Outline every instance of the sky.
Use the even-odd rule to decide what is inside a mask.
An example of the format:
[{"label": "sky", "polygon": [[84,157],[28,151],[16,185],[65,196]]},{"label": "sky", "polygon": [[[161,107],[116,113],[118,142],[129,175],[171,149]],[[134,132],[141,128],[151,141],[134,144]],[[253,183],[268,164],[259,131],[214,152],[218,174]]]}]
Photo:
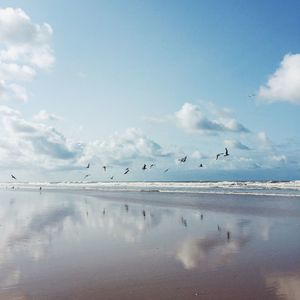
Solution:
[{"label": "sky", "polygon": [[[0,12],[0,181],[9,181],[12,173],[21,181],[81,181],[85,175],[91,180],[129,180],[300,180],[300,163],[298,155],[300,148],[299,122],[300,110],[300,22],[298,14],[300,7],[299,1],[169,1],[73,1],[44,0],[26,1],[1,0]],[[226,146],[229,150],[229,156],[216,159],[216,154],[223,152]],[[179,163],[178,159],[187,155],[187,163]],[[146,171],[141,170],[144,163],[149,167]],[[127,166],[131,172],[123,174]],[[150,171],[149,164],[156,164]],[[106,172],[101,168],[107,166]]]}]

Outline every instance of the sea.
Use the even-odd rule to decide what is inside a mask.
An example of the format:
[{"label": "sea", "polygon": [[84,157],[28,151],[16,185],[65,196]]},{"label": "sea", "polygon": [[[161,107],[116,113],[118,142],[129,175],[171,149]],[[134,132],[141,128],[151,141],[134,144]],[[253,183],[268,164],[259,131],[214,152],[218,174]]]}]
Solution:
[{"label": "sea", "polygon": [[99,181],[80,181],[52,182],[4,182],[0,183],[0,189],[38,189],[41,187],[42,189],[85,190],[112,191],[149,192],[188,193],[234,194],[238,194],[279,196],[300,197],[300,180],[296,180],[292,181],[179,181],[132,181],[128,182],[124,181],[111,181],[107,182]]}]

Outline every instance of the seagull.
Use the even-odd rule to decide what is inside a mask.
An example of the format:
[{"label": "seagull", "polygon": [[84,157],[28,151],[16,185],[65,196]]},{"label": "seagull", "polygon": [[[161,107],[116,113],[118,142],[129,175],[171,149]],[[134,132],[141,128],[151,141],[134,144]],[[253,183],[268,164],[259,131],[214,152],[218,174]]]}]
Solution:
[{"label": "seagull", "polygon": [[165,169],[164,172],[165,173],[169,171],[169,169]]},{"label": "seagull", "polygon": [[129,168],[126,168],[125,173],[124,171],[124,175],[125,175],[130,171]]},{"label": "seagull", "polygon": [[203,166],[202,162],[199,166],[201,169]]},{"label": "seagull", "polygon": [[85,179],[91,175],[89,174],[88,174],[84,176],[84,180]]},{"label": "seagull", "polygon": [[12,179],[17,180],[15,176],[13,175],[11,175]]},{"label": "seagull", "polygon": [[105,172],[106,172],[107,167],[105,166],[102,167]]},{"label": "seagull", "polygon": [[225,152],[224,156],[229,156],[228,150],[229,149],[225,148]]},{"label": "seagull", "polygon": [[87,163],[89,164],[85,167],[88,168],[90,167],[90,163]]},{"label": "seagull", "polygon": [[155,164],[151,164],[150,167],[150,169],[155,166]]},{"label": "seagull", "polygon": [[146,170],[147,168],[146,164],[144,164],[142,168],[142,170]]},{"label": "seagull", "polygon": [[218,160],[219,156],[223,155],[225,153],[218,153],[216,156],[216,160]]},{"label": "seagull", "polygon": [[180,158],[177,160],[181,163],[185,163],[187,159],[187,156],[186,156],[182,158]]},{"label": "seagull", "polygon": [[253,94],[248,95],[249,98],[253,98],[257,95]]},{"label": "seagull", "polygon": [[110,179],[113,180],[114,178],[114,176],[111,176]]}]

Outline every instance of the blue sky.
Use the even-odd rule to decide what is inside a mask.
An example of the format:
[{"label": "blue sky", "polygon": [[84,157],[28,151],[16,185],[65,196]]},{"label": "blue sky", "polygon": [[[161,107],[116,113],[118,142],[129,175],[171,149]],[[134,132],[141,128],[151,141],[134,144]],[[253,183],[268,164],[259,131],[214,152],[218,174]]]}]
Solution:
[{"label": "blue sky", "polygon": [[[300,36],[299,3],[295,1],[184,1],[78,1],[74,3],[58,1],[1,1],[3,23],[0,30],[0,50],[7,51],[6,56],[0,54],[0,79],[3,89],[0,105],[4,106],[2,113],[4,138],[0,142],[0,160],[4,168],[0,180],[6,180],[11,172],[17,173],[25,180],[76,180],[86,172],[83,166],[91,162],[91,180],[107,180],[112,173],[119,180],[279,179],[299,179],[300,169],[297,155],[300,145],[298,128],[300,96]],[[226,145],[230,150],[230,157],[215,162],[215,154],[223,151]],[[156,162],[156,168],[146,173],[140,170],[143,163]],[[31,67],[20,73],[12,73],[13,65]],[[178,166],[177,158],[188,154],[188,163]],[[10,54],[17,48],[28,52],[13,58]],[[119,175],[127,165],[132,169],[127,178]],[[25,89],[26,96],[19,91],[12,90],[12,83]],[[108,174],[101,171],[101,165],[109,165]],[[201,161],[205,168],[200,172],[198,166]],[[162,174],[164,168],[170,168],[170,173]],[[47,57],[41,57],[46,51]]]}]

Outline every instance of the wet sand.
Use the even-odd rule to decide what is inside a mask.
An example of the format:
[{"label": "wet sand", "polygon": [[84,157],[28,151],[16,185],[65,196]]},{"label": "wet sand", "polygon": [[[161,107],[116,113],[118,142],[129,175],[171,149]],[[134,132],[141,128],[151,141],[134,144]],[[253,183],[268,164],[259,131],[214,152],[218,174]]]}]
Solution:
[{"label": "wet sand", "polygon": [[0,299],[271,299],[282,299],[295,300],[300,298],[300,197],[275,197],[243,195],[181,194],[168,193],[73,191],[16,191],[0,191]]}]

